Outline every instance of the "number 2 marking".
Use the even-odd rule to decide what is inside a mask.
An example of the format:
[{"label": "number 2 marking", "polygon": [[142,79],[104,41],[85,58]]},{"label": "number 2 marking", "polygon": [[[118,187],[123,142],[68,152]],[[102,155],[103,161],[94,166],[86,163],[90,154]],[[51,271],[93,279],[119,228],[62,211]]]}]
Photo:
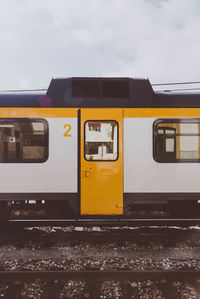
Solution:
[{"label": "number 2 marking", "polygon": [[71,137],[71,134],[68,133],[71,131],[71,125],[70,124],[66,124],[65,123],[64,128],[67,128],[67,130],[64,134],[64,137]]}]

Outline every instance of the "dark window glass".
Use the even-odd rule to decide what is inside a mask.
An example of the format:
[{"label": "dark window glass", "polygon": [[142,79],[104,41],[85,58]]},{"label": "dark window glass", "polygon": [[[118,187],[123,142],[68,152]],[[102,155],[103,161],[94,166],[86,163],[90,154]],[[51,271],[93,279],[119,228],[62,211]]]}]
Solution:
[{"label": "dark window glass", "polygon": [[72,79],[72,97],[92,97],[90,98],[99,97],[100,95],[100,85],[99,80],[95,79]]},{"label": "dark window glass", "polygon": [[101,120],[103,121],[87,121],[85,124],[85,159],[90,161],[94,160],[103,161],[113,161],[117,160],[118,156],[118,125],[116,121],[109,121],[105,120],[105,121]]},{"label": "dark window glass", "polygon": [[111,98],[129,98],[129,79],[125,78],[113,79],[108,78],[100,79],[91,78],[85,79],[81,79],[73,78],[72,81],[72,97],[74,98],[79,97],[96,98],[100,97]]},{"label": "dark window glass", "polygon": [[29,163],[33,162],[37,163],[41,163],[47,160],[48,156],[48,126],[46,121],[41,119],[0,119],[0,162],[7,163]]},{"label": "dark window glass", "polygon": [[161,120],[157,120],[154,124],[154,157],[157,162],[200,162],[200,119],[191,119],[193,120],[185,119],[178,119],[174,120],[165,119]]},{"label": "dark window glass", "polygon": [[2,130],[4,131],[4,135],[8,135],[11,136],[11,129],[6,127]]},{"label": "dark window glass", "polygon": [[15,131],[15,137],[19,137],[20,136],[20,132],[19,131]]},{"label": "dark window glass", "polygon": [[121,98],[129,98],[129,80],[127,79],[102,79],[102,97]]}]

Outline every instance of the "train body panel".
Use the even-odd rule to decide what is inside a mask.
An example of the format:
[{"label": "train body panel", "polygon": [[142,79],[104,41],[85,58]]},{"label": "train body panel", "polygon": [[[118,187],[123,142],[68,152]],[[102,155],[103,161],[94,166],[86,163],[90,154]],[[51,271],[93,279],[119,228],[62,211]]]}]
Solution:
[{"label": "train body panel", "polygon": [[158,163],[153,156],[154,141],[153,136],[153,123],[159,118],[163,118],[158,116],[158,118],[125,118],[124,121],[124,192],[127,193],[193,193],[200,192],[200,183],[199,185],[200,170],[199,163]]},{"label": "train body panel", "polygon": [[[171,115],[176,115],[189,118],[197,117],[200,113],[197,109],[186,109],[173,111],[170,109],[142,109],[132,108],[131,111],[124,109],[124,116],[129,115],[124,120],[124,136],[123,140],[124,156],[123,164],[124,170],[124,193],[150,192],[200,192],[200,188],[198,182],[198,178],[200,171],[198,163],[159,163],[154,160],[153,155],[153,124],[157,119],[164,118],[171,118]],[[78,118],[77,111],[75,111],[76,117],[67,117],[71,113],[69,107],[62,110],[62,116],[66,114],[66,118],[62,117],[51,117],[48,118],[48,113],[45,113],[48,126],[49,132],[48,159],[43,163],[0,163],[0,167],[2,175],[0,182],[0,189],[2,193],[11,192],[15,193],[22,192],[30,192],[63,193],[78,192]],[[70,136],[63,137],[68,129],[64,126],[70,124]],[[9,110],[11,115],[17,114],[18,110],[16,107]],[[38,113],[36,119],[40,119],[44,112]],[[31,113],[29,108],[28,115],[35,116],[35,112]],[[188,180],[188,176],[193,175],[193,180]],[[152,114],[158,117],[147,117]],[[27,115],[27,111],[22,116]],[[95,112],[93,118],[95,120]]]},{"label": "train body panel", "polygon": [[[78,164],[77,157],[78,153],[77,124],[77,117],[68,117],[68,110],[66,107],[65,112],[66,117],[58,117],[42,118],[42,120],[46,120],[48,128],[48,145],[47,143],[48,151],[46,161],[39,163],[32,161],[29,163],[12,163],[12,160],[7,163],[0,163],[0,173],[1,171],[0,187],[1,193],[78,193]],[[37,113],[37,118],[32,118],[30,119],[40,120],[43,113]],[[12,110],[12,115],[17,113],[18,108]],[[27,113],[22,114],[23,109],[20,109],[22,117],[27,116]],[[28,116],[35,115],[34,111],[30,112],[30,108]],[[70,129],[69,136],[65,133]],[[4,118],[1,118],[1,124]],[[23,148],[29,148],[27,146]]]}]

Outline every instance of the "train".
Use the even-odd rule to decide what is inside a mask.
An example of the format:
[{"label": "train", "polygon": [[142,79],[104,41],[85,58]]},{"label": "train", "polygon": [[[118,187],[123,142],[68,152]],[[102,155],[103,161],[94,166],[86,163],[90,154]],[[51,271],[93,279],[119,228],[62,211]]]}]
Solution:
[{"label": "train", "polygon": [[[27,91],[4,91],[0,93],[0,222],[44,223],[87,224],[123,224],[138,221],[144,222],[148,220],[155,224],[157,220],[190,219],[197,219],[199,214],[200,186],[200,91],[154,91],[149,79],[127,78],[68,77],[52,79],[47,90]],[[151,207],[155,210],[159,206],[165,207],[164,218],[161,216],[141,217],[144,207]]]}]

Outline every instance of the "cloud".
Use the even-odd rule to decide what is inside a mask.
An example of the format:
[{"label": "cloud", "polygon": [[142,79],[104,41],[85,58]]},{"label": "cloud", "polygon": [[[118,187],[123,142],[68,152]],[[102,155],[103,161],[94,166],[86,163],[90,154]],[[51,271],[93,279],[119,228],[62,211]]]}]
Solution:
[{"label": "cloud", "polygon": [[1,9],[0,22],[0,36],[1,40],[0,55],[0,89],[11,88],[36,88],[47,87],[52,77],[81,76],[114,76],[149,77],[152,82],[191,80],[200,80],[199,64],[200,40],[198,36],[198,29],[200,25],[200,4],[199,0],[104,0],[19,0],[0,0]]}]

